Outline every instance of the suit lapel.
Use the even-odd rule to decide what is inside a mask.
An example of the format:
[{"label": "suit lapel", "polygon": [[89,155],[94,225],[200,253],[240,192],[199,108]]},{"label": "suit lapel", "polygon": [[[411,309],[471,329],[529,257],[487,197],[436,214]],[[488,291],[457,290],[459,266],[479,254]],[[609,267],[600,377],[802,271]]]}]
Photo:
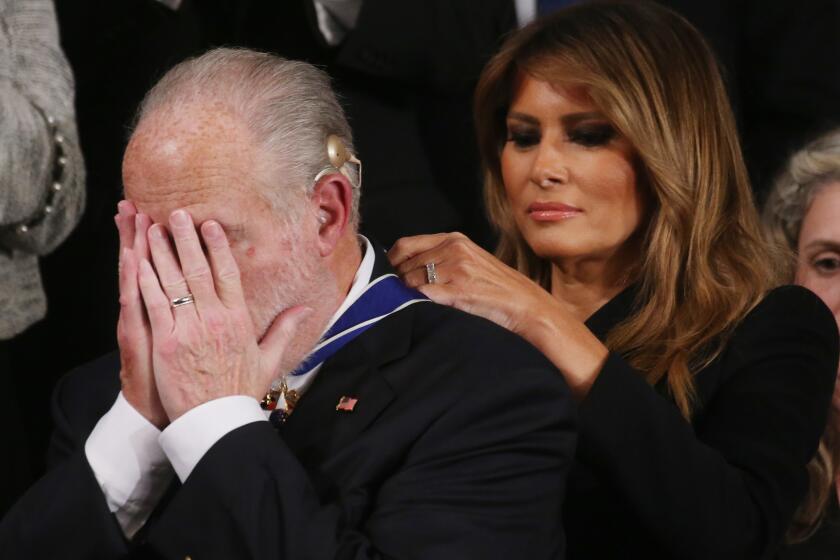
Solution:
[{"label": "suit lapel", "polygon": [[411,306],[385,319],[359,338],[359,352],[366,360],[365,375],[361,378],[356,391],[345,395],[358,399],[352,412],[334,411],[338,418],[328,447],[331,454],[336,452],[354,440],[376,420],[397,394],[395,385],[388,377],[384,366],[407,355],[410,349],[413,319],[415,308]]},{"label": "suit lapel", "polygon": [[[303,464],[311,468],[317,466],[327,457],[354,439],[368,427],[392,401],[395,395],[393,386],[381,370],[382,366],[407,354],[410,348],[414,306],[410,306],[384,319],[352,341],[324,363],[312,385],[301,398],[294,412],[280,431],[284,439]],[[374,245],[375,256],[373,277],[394,272],[380,246]],[[336,410],[341,397],[356,398],[357,402],[352,411]]]}]

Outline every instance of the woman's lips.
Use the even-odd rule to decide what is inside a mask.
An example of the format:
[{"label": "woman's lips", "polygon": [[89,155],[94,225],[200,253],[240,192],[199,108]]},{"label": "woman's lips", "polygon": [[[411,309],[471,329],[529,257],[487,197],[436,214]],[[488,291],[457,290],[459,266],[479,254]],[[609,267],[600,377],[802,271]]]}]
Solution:
[{"label": "woman's lips", "polygon": [[537,221],[559,221],[575,217],[583,213],[582,209],[560,203],[533,203],[528,208],[528,213],[531,218]]}]

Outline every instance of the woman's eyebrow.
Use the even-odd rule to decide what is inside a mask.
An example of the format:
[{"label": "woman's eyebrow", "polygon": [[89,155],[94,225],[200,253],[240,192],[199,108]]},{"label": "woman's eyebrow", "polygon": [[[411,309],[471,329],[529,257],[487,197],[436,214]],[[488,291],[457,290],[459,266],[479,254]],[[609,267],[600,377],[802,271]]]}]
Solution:
[{"label": "woman's eyebrow", "polygon": [[525,113],[515,112],[509,112],[507,115],[507,119],[512,120],[522,121],[530,124],[539,125],[539,121],[536,117],[529,115]]},{"label": "woman's eyebrow", "polygon": [[840,253],[840,241],[831,240],[827,239],[815,239],[806,244],[804,248],[808,250],[816,249],[823,250],[828,250]]},{"label": "woman's eyebrow", "polygon": [[587,112],[572,113],[564,115],[560,119],[564,126],[574,126],[574,125],[584,121],[595,120],[606,120],[606,118],[601,112],[595,111],[589,111]]}]

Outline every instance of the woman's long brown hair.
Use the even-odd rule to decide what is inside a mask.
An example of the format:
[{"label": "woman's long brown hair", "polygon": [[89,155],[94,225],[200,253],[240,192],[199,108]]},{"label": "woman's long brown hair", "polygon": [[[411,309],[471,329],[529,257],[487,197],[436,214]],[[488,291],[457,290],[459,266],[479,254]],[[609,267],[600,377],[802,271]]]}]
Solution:
[{"label": "woman's long brown hair", "polygon": [[592,100],[635,149],[640,169],[640,184],[652,202],[648,220],[640,232],[642,249],[633,278],[638,287],[635,312],[609,333],[607,347],[624,355],[653,385],[664,380],[683,415],[690,419],[695,403],[695,388],[692,373],[717,357],[734,327],[779,279],[775,262],[779,257],[763,240],[731,108],[716,61],[699,32],[674,12],[648,2],[595,2],[572,7],[540,20],[511,35],[483,72],[475,96],[477,134],[485,169],[485,197],[490,218],[501,234],[496,256],[549,289],[551,263],[537,257],[522,238],[512,218],[501,177],[500,154],[506,139],[505,116],[511,101],[513,83],[520,72],[548,82],[585,86]]}]

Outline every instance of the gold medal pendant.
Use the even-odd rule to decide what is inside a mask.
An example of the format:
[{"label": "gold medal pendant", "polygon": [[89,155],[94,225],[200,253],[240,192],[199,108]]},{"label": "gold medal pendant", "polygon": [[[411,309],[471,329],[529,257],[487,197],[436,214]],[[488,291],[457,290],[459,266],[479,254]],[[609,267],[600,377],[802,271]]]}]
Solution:
[{"label": "gold medal pendant", "polygon": [[298,393],[294,390],[288,389],[287,386],[283,395],[286,405],[287,414],[291,414],[291,413],[298,403],[299,397]]},{"label": "gold medal pendant", "polygon": [[274,411],[279,408],[278,412],[282,412],[283,421],[291,414],[299,399],[299,394],[294,390],[289,389],[285,377],[274,381],[269,391],[260,402],[261,407],[265,410]]}]

